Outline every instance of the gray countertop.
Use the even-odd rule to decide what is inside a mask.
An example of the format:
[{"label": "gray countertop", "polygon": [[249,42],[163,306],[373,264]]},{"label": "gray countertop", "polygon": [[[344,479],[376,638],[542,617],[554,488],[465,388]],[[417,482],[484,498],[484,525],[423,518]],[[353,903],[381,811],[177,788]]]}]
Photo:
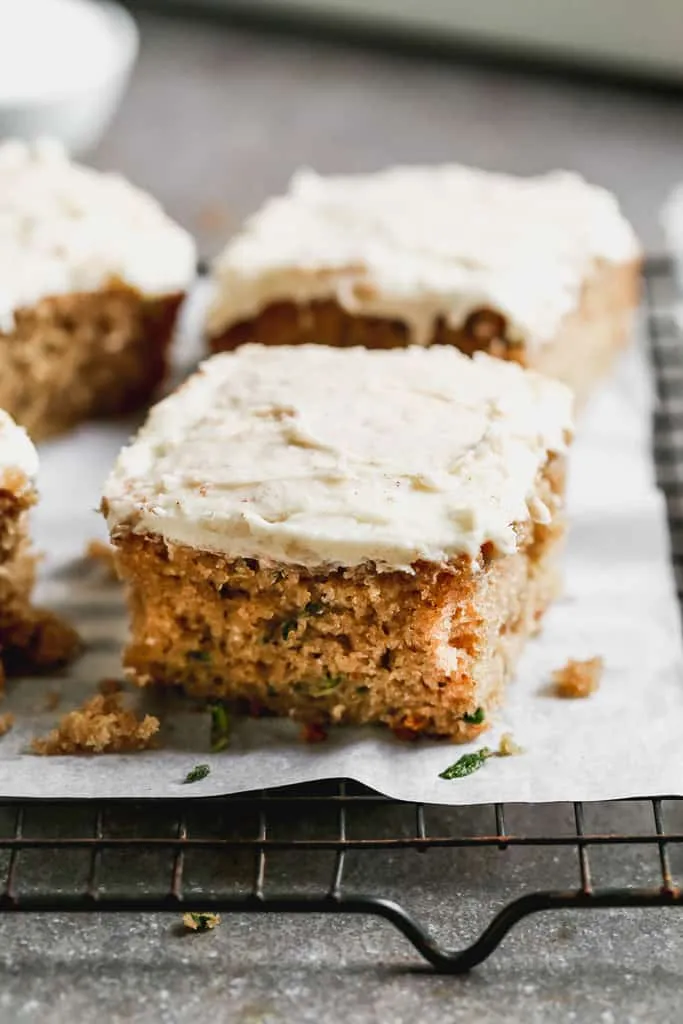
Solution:
[{"label": "gray countertop", "polygon": [[[211,256],[236,224],[303,163],[324,171],[373,169],[396,161],[460,160],[493,168],[531,173],[558,166],[572,167],[616,190],[649,248],[662,247],[656,212],[669,187],[683,174],[683,96],[639,92],[418,57],[395,56],[170,19],[144,17],[142,55],[131,90],[94,162],[120,170],[155,193],[173,214],[199,235],[202,252]],[[505,1021],[662,1022],[679,1020],[683,964],[683,919],[679,910],[548,914],[518,925],[490,961],[466,978],[437,977],[425,971],[407,942],[386,923],[367,918],[231,918],[210,935],[179,936],[176,916],[3,917],[0,921],[0,1021],[137,1021],[331,1022]],[[577,886],[576,858],[568,852],[543,850],[404,853],[352,860],[348,879],[359,889],[398,895],[450,946],[471,940],[498,907],[531,888]],[[606,850],[594,862],[598,884],[658,884],[655,849]],[[644,827],[644,805],[594,811],[603,827]],[[517,808],[517,829],[561,827],[562,810]],[[318,868],[313,855],[297,858],[296,871],[313,879]],[[478,810],[429,813],[459,815],[459,827],[477,827]],[[268,879],[285,886],[294,866],[283,861]],[[59,871],[59,863],[36,863],[38,875]],[[378,817],[371,826],[390,831],[394,823]],[[682,809],[672,809],[673,825],[682,830]],[[674,855],[674,870],[683,868],[683,852]],[[441,818],[441,828],[455,827],[453,819]]]}]

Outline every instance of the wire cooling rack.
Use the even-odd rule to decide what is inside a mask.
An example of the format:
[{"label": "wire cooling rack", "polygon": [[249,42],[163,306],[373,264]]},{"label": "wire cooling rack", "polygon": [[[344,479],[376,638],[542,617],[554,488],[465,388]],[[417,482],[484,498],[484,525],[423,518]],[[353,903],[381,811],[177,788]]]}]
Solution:
[{"label": "wire cooling rack", "polygon": [[[438,972],[463,973],[486,959],[518,921],[542,910],[683,907],[672,866],[683,865],[683,801],[664,799],[593,804],[527,806],[521,817],[518,805],[469,808],[443,808],[390,801],[354,783],[337,781],[224,798],[155,801],[145,804],[129,801],[0,801],[0,912],[109,912],[211,911],[224,913],[376,915],[390,921]],[[645,277],[645,311],[660,400],[656,416],[655,451],[660,481],[667,496],[679,593],[683,582],[683,347],[676,321],[676,287],[668,260],[648,260]],[[491,904],[470,937],[454,948],[436,939],[423,915],[410,908],[415,891],[435,901],[467,899],[467,863],[480,866],[493,856],[478,892],[491,893]],[[414,858],[398,889],[392,882],[392,867],[401,855]],[[553,884],[568,875],[572,881],[562,888],[540,887],[548,876]],[[539,855],[549,853],[545,871],[539,867]],[[495,886],[508,872],[513,885]],[[289,870],[283,873],[281,857],[290,857]]]}]

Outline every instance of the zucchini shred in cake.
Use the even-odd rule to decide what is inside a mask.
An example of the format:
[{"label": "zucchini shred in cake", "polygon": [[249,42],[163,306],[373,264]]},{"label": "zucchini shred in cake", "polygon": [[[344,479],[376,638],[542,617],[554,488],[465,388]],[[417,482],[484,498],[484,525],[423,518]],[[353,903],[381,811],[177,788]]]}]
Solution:
[{"label": "zucchini shred in cake", "polygon": [[375,174],[323,177],[307,171],[296,174],[286,195],[270,199],[229,243],[214,265],[215,294],[206,325],[212,352],[229,350],[243,343],[285,344],[306,343],[387,348],[418,344],[450,344],[469,354],[480,349],[567,382],[582,404],[628,340],[639,295],[640,246],[612,194],[564,171],[526,179],[454,165],[392,168]]},{"label": "zucchini shred in cake", "polygon": [[449,346],[378,351],[317,346],[275,347],[253,345],[211,358],[178,391],[157,405],[133,443],[123,450],[106,485],[103,502],[120,573],[128,585],[133,634],[124,662],[138,684],[180,685],[191,695],[235,701],[307,722],[384,723],[399,732],[467,739],[485,728],[487,711],[498,703],[527,637],[536,632],[543,612],[558,590],[563,536],[564,457],[572,431],[572,395],[564,385],[481,353],[470,359]]},{"label": "zucchini shred in cake", "polygon": [[0,144],[0,405],[37,440],[57,433],[89,417],[119,414],[143,406],[165,377],[168,350],[180,303],[195,274],[196,249],[190,236],[166,216],[157,202],[118,175],[104,174],[71,162],[59,144],[47,141],[30,144],[13,140]]}]

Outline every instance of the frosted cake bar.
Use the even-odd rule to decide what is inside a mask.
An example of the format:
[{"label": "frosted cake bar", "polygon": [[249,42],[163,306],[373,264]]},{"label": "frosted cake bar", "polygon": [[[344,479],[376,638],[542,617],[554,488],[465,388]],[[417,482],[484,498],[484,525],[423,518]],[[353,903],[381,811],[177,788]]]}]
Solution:
[{"label": "frosted cake bar", "polygon": [[253,345],[211,358],[179,390],[156,406],[131,446],[123,450],[106,485],[103,504],[122,575],[129,589],[133,636],[124,660],[138,684],[181,685],[190,694],[233,701],[311,723],[384,723],[403,735],[423,733],[465,740],[485,728],[487,711],[498,703],[521,650],[557,590],[563,534],[564,455],[572,432],[571,393],[564,385],[481,353],[470,359],[448,346],[378,351],[317,346],[271,347]]},{"label": "frosted cake bar", "polygon": [[215,295],[206,324],[212,351],[229,350],[244,342],[258,341],[267,344],[323,343],[328,345],[385,348],[438,343],[452,345],[469,354],[480,349],[566,381],[582,403],[628,339],[638,295],[640,248],[613,195],[573,174],[558,172],[526,179],[450,165],[427,167],[400,167],[369,175],[326,177],[307,171],[296,174],[286,195],[269,200],[228,245],[214,266]]},{"label": "frosted cake bar", "polygon": [[100,173],[71,162],[58,144],[10,141],[0,144],[0,404],[37,439],[59,432],[86,418],[127,411],[145,403],[164,377],[168,348],[179,304],[195,272],[195,246],[189,235],[166,216],[156,202],[117,175]]}]

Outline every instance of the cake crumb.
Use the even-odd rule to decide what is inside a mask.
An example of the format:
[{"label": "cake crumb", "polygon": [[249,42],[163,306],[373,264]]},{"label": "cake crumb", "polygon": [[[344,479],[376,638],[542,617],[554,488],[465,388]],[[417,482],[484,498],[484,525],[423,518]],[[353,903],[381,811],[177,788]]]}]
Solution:
[{"label": "cake crumb", "polygon": [[14,714],[8,712],[0,715],[0,737],[4,735],[11,730],[15,722]]},{"label": "cake crumb", "polygon": [[303,742],[312,744],[326,742],[328,735],[324,726],[316,723],[306,723],[301,727],[300,737]]},{"label": "cake crumb", "polygon": [[503,757],[520,755],[520,754],[524,753],[524,748],[517,743],[510,732],[506,732],[500,738],[497,755]]},{"label": "cake crumb", "polygon": [[147,715],[141,720],[136,717],[135,712],[123,708],[121,695],[116,693],[107,696],[99,694],[89,699],[79,708],[64,715],[56,728],[44,737],[34,739],[31,744],[32,753],[44,756],[85,754],[121,753],[148,749],[160,726],[159,720],[153,716]]},{"label": "cake crumb", "polygon": [[212,930],[220,924],[221,919],[219,914],[211,912],[186,912],[181,919],[184,926],[188,931],[201,932]]},{"label": "cake crumb", "polygon": [[570,699],[585,698],[589,696],[599,688],[604,666],[602,657],[596,656],[586,660],[569,659],[564,667],[553,672],[552,677],[555,695],[562,698]]},{"label": "cake crumb", "polygon": [[89,561],[93,562],[101,568],[105,577],[109,581],[118,581],[118,575],[116,569],[114,548],[109,544],[98,539],[91,539],[86,546],[85,554],[85,558]]}]

